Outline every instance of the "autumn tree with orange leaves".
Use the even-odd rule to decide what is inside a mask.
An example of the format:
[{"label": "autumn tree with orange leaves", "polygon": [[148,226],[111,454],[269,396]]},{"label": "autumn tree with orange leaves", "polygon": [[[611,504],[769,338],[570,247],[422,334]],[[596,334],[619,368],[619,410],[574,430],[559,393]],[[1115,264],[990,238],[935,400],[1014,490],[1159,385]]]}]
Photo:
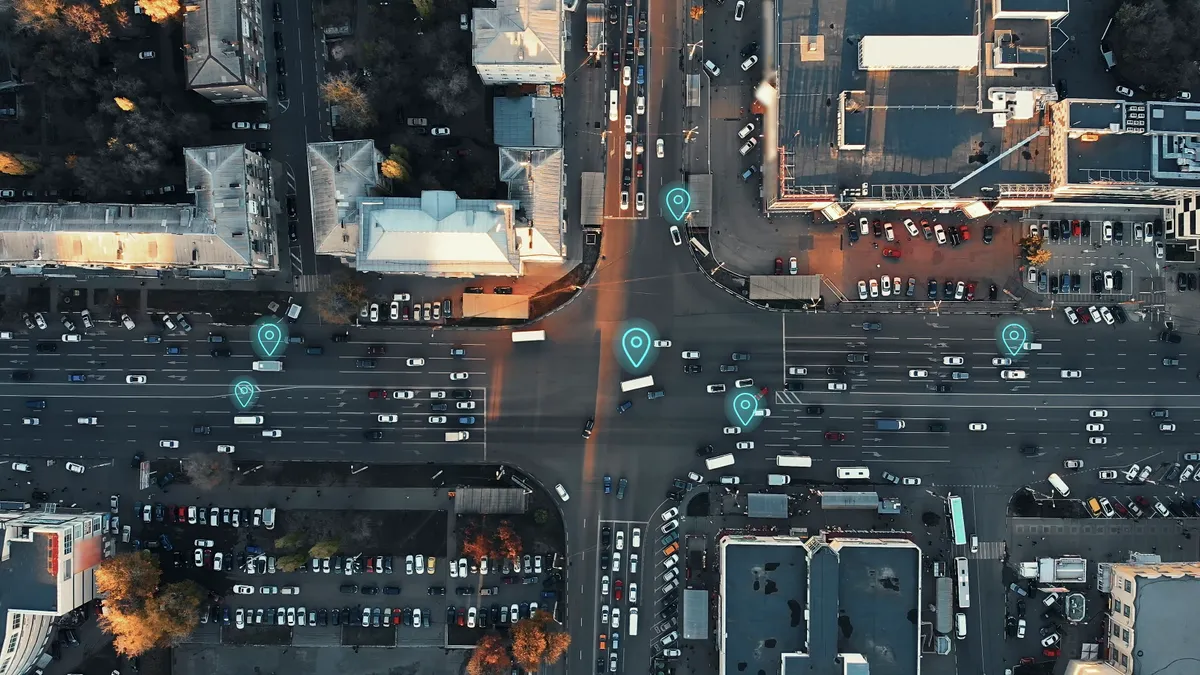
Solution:
[{"label": "autumn tree with orange leaves", "polygon": [[115,556],[102,562],[95,572],[96,587],[99,594],[105,595],[105,612],[100,620],[101,629],[114,636],[114,646],[118,654],[130,657],[142,654],[154,648],[168,645],[190,634],[198,624],[198,612],[203,592],[192,580],[160,586],[161,572],[156,558],[144,550]]},{"label": "autumn tree with orange leaves", "polygon": [[477,561],[485,557],[489,557],[493,554],[492,536],[479,530],[472,526],[466,531],[462,546],[463,555],[469,559]]},{"label": "autumn tree with orange leaves", "polygon": [[515,560],[519,559],[523,551],[523,546],[521,540],[514,530],[511,523],[505,519],[498,526],[495,537],[497,554],[504,559]]},{"label": "autumn tree with orange leaves", "polygon": [[468,675],[503,675],[509,672],[512,664],[512,660],[502,637],[498,633],[490,632],[483,635],[476,644],[474,652],[467,664],[466,669]]},{"label": "autumn tree with orange leaves", "polygon": [[532,617],[517,622],[510,630],[512,641],[512,655],[517,664],[526,671],[538,671],[541,665],[556,663],[567,651],[571,642],[569,634],[560,630],[549,613],[539,610]]}]

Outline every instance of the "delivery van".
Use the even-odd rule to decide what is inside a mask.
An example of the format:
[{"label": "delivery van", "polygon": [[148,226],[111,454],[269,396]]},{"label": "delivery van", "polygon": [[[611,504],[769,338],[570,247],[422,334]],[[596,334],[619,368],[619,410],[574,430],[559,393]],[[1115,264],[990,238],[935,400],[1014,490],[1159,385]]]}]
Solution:
[{"label": "delivery van", "polygon": [[619,110],[619,101],[618,90],[614,89],[610,90],[609,99],[609,117],[610,121],[617,121]]},{"label": "delivery van", "polygon": [[707,469],[711,471],[714,470],[732,465],[735,463],[734,454],[725,454],[714,457],[707,458],[705,462]]},{"label": "delivery van", "polygon": [[636,636],[638,633],[638,621],[639,617],[638,612],[638,608],[634,607],[629,609],[628,620],[628,631],[631,636]]},{"label": "delivery van", "polygon": [[893,419],[878,419],[875,424],[876,430],[883,431],[894,431],[904,429],[906,425],[903,420]]},{"label": "delivery van", "polygon": [[234,425],[261,425],[264,421],[264,417],[260,415],[238,415],[234,417]]},{"label": "delivery van", "polygon": [[787,475],[777,474],[768,474],[768,484],[772,486],[790,485],[791,478]]},{"label": "delivery van", "polygon": [[251,364],[254,371],[269,372],[280,372],[284,370],[283,363],[282,361],[255,361]]},{"label": "delivery van", "polygon": [[1070,493],[1070,490],[1066,483],[1059,477],[1057,473],[1052,473],[1048,476],[1048,480],[1051,486],[1063,497],[1068,497]]},{"label": "delivery van", "polygon": [[776,465],[780,467],[787,467],[810,468],[812,465],[812,460],[810,456],[788,455],[777,455],[776,460]]},{"label": "delivery van", "polygon": [[965,639],[967,633],[966,620],[966,616],[964,612],[960,612],[955,614],[955,631],[957,639]]},{"label": "delivery van", "polygon": [[837,467],[836,472],[837,478],[841,480],[868,480],[870,476],[869,468],[865,467]]},{"label": "delivery van", "polygon": [[470,436],[468,431],[449,431],[445,433],[445,439],[447,442],[451,442],[468,440]]}]

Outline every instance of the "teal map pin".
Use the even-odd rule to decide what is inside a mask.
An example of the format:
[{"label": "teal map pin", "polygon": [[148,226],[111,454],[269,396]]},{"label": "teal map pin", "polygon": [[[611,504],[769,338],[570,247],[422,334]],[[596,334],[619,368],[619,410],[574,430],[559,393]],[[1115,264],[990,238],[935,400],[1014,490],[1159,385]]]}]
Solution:
[{"label": "teal map pin", "polygon": [[1028,330],[1021,324],[1015,322],[1004,325],[1001,331],[1001,342],[1003,347],[1011,357],[1017,357],[1025,350],[1028,343]]},{"label": "teal map pin", "polygon": [[230,393],[231,398],[239,410],[245,410],[253,406],[257,401],[259,394],[259,390],[256,384],[251,380],[247,378],[242,378],[232,382]]},{"label": "teal map pin", "polygon": [[749,426],[750,422],[754,420],[755,414],[757,412],[759,402],[757,397],[751,393],[742,392],[736,395],[733,399],[732,405],[734,417],[740,422],[742,426]]},{"label": "teal map pin", "polygon": [[621,346],[623,352],[634,370],[639,369],[650,352],[652,341],[648,331],[639,327],[634,327],[626,330],[621,337]]},{"label": "teal map pin", "polygon": [[683,221],[689,212],[691,203],[691,198],[690,193],[685,187],[674,187],[666,192],[664,199],[664,205],[667,212],[676,224]]},{"label": "teal map pin", "polygon": [[256,322],[252,327],[251,332],[252,345],[257,353],[263,358],[275,358],[287,342],[287,329],[273,317],[266,317]]}]

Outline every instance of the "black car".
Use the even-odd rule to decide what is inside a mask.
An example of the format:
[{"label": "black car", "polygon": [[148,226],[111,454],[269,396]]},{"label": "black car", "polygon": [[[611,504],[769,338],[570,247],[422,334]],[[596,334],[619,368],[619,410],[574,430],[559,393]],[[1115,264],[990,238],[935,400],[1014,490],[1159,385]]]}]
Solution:
[{"label": "black car", "polygon": [[380,590],[379,586],[372,585],[360,587],[360,593],[364,595],[375,595],[379,594]]},{"label": "black car", "polygon": [[991,244],[993,240],[994,232],[994,227],[989,224],[984,226],[983,231],[983,240],[984,244]]},{"label": "black car", "polygon": [[514,292],[511,286],[498,286],[493,288],[493,294],[505,294],[510,295]]},{"label": "black car", "polygon": [[619,7],[615,4],[609,4],[607,9],[608,23],[614,25],[618,24],[619,18]]},{"label": "black car", "polygon": [[930,278],[927,283],[927,295],[929,299],[936,299],[938,291],[938,283],[936,279]]},{"label": "black car", "polygon": [[442,412],[440,413],[448,412],[448,404],[444,402],[439,403],[431,403],[431,411],[434,412]]},{"label": "black car", "polygon": [[741,57],[744,59],[749,58],[749,56],[757,54],[759,46],[757,42],[752,42],[747,45],[741,50]]},{"label": "black car", "polygon": [[357,359],[355,363],[356,368],[363,369],[375,369],[377,365],[375,359]]},{"label": "black car", "polygon": [[1058,275],[1051,275],[1049,279],[1049,289],[1050,293],[1055,294],[1059,293],[1059,279]]},{"label": "black car", "polygon": [[1071,292],[1072,287],[1070,274],[1064,271],[1061,275],[1059,287],[1062,292],[1067,293]]},{"label": "black car", "polygon": [[367,347],[367,356],[375,356],[384,355],[386,352],[386,347],[382,345],[371,345]]},{"label": "black car", "polygon": [[58,343],[40,342],[36,346],[36,351],[39,353],[54,353],[58,351]]},{"label": "black car", "polygon": [[821,406],[807,406],[805,410],[806,414],[811,415],[822,415],[826,410]]},{"label": "black car", "polygon": [[431,596],[445,596],[446,592],[445,586],[430,586],[427,590],[427,594]]},{"label": "black car", "polygon": [[589,418],[586,422],[583,428],[582,435],[583,438],[590,438],[593,430],[595,421],[594,418]]},{"label": "black car", "polygon": [[289,240],[294,241],[298,241],[298,223],[295,221],[289,221],[288,228]]},{"label": "black car", "polygon": [[696,453],[697,456],[703,457],[712,455],[715,451],[712,444],[708,444],[697,448]]},{"label": "black car", "polygon": [[369,440],[382,440],[384,436],[383,430],[368,430],[364,432],[364,437]]},{"label": "black car", "polygon": [[625,166],[623,170],[623,178],[622,183],[624,187],[629,187],[632,182],[632,173],[629,167]]},{"label": "black car", "polygon": [[350,336],[349,332],[344,332],[342,333],[336,333],[331,336],[332,341],[335,343],[342,343],[350,341]]},{"label": "black car", "polygon": [[1127,317],[1122,307],[1118,305],[1113,305],[1110,309],[1117,323],[1126,323]]},{"label": "black car", "polygon": [[943,287],[943,299],[951,299],[954,297],[955,285],[954,280],[946,280]]},{"label": "black car", "polygon": [[1052,221],[1049,226],[1050,232],[1050,241],[1057,241],[1060,237],[1060,227],[1058,221]]},{"label": "black car", "polygon": [[274,21],[279,22],[283,22],[282,8],[280,2],[276,1],[273,4],[273,15]]},{"label": "black car", "polygon": [[610,58],[612,69],[615,71],[619,71],[620,69],[621,56],[619,51],[613,50],[610,54]]},{"label": "black car", "polygon": [[1178,334],[1171,331],[1161,331],[1158,338],[1160,342],[1167,342],[1177,344],[1181,342],[1181,336]]},{"label": "black car", "polygon": [[1118,241],[1123,241],[1124,233],[1124,224],[1120,221],[1116,221],[1114,224],[1114,240],[1120,242]]},{"label": "black car", "polygon": [[288,195],[286,198],[286,205],[288,217],[294,219],[297,217],[297,205],[295,195]]},{"label": "black car", "polygon": [[784,388],[788,391],[803,391],[804,389],[803,383],[798,381],[787,381]]},{"label": "black car", "polygon": [[1118,291],[1123,290],[1123,273],[1119,270],[1113,270],[1112,273],[1113,273],[1114,289]]},{"label": "black car", "polygon": [[1194,273],[1187,273],[1187,286],[1188,290],[1197,290],[1197,275]]},{"label": "black car", "polygon": [[274,31],[274,45],[276,50],[283,50],[285,47],[284,43],[283,34],[278,31]]},{"label": "black car", "polygon": [[838,376],[845,375],[846,371],[845,367],[841,366],[830,366],[826,368],[827,375],[836,375]]},{"label": "black car", "polygon": [[1162,220],[1158,218],[1156,218],[1153,223],[1153,236],[1160,238],[1164,236],[1164,224]]},{"label": "black car", "polygon": [[461,389],[457,389],[452,391],[452,396],[454,400],[470,400],[473,396],[473,392],[470,390]]},{"label": "black car", "polygon": [[13,381],[24,382],[30,382],[33,378],[33,372],[26,370],[16,370],[11,373],[11,378]]},{"label": "black car", "polygon": [[1082,237],[1086,238],[1090,236],[1091,231],[1091,227],[1090,220],[1085,219],[1081,223],[1081,233]]},{"label": "black car", "polygon": [[193,425],[193,434],[202,435],[209,435],[211,432],[211,427],[207,425]]},{"label": "black car", "polygon": [[988,296],[989,300],[993,301],[997,300],[998,296],[998,287],[994,284],[989,285],[989,291]]},{"label": "black car", "polygon": [[942,393],[948,393],[953,391],[952,385],[949,383],[943,383],[945,382],[936,384],[936,391]]},{"label": "black car", "polygon": [[877,219],[872,222],[873,235],[877,238],[883,238],[883,233],[881,221]]},{"label": "black car", "polygon": [[218,348],[210,350],[210,356],[217,358],[227,358],[231,356],[231,350],[226,348]]},{"label": "black car", "polygon": [[287,100],[288,97],[287,94],[285,82],[282,78],[277,83],[277,98],[283,100]]},{"label": "black car", "polygon": [[1078,273],[1073,273],[1071,276],[1071,281],[1072,291],[1077,293],[1082,290],[1081,275]]},{"label": "black car", "polygon": [[940,422],[933,422],[928,425],[928,431],[935,433],[943,433],[947,431],[947,428],[945,424]]},{"label": "black car", "polygon": [[[849,240],[851,244],[856,243],[859,239],[859,233],[857,227],[852,223],[847,225],[847,233]],[[751,167],[752,169],[755,167]]]},{"label": "black car", "polygon": [[1103,290],[1103,277],[1101,271],[1093,271],[1092,276],[1092,293],[1101,293]]},{"label": "black car", "polygon": [[687,374],[697,374],[702,372],[702,366],[699,364],[684,364],[683,371]]},{"label": "black car", "polygon": [[278,57],[276,61],[277,69],[278,74],[282,76],[286,76],[286,63],[284,57]]}]

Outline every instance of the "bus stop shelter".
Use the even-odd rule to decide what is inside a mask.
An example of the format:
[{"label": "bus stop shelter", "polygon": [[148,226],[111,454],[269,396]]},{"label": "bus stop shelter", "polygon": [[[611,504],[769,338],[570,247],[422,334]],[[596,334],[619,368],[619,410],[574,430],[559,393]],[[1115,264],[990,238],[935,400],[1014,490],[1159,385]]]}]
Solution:
[{"label": "bus stop shelter", "polygon": [[528,319],[530,315],[529,300],[530,296],[524,295],[485,294],[464,293],[461,298],[462,318],[521,319]]}]

